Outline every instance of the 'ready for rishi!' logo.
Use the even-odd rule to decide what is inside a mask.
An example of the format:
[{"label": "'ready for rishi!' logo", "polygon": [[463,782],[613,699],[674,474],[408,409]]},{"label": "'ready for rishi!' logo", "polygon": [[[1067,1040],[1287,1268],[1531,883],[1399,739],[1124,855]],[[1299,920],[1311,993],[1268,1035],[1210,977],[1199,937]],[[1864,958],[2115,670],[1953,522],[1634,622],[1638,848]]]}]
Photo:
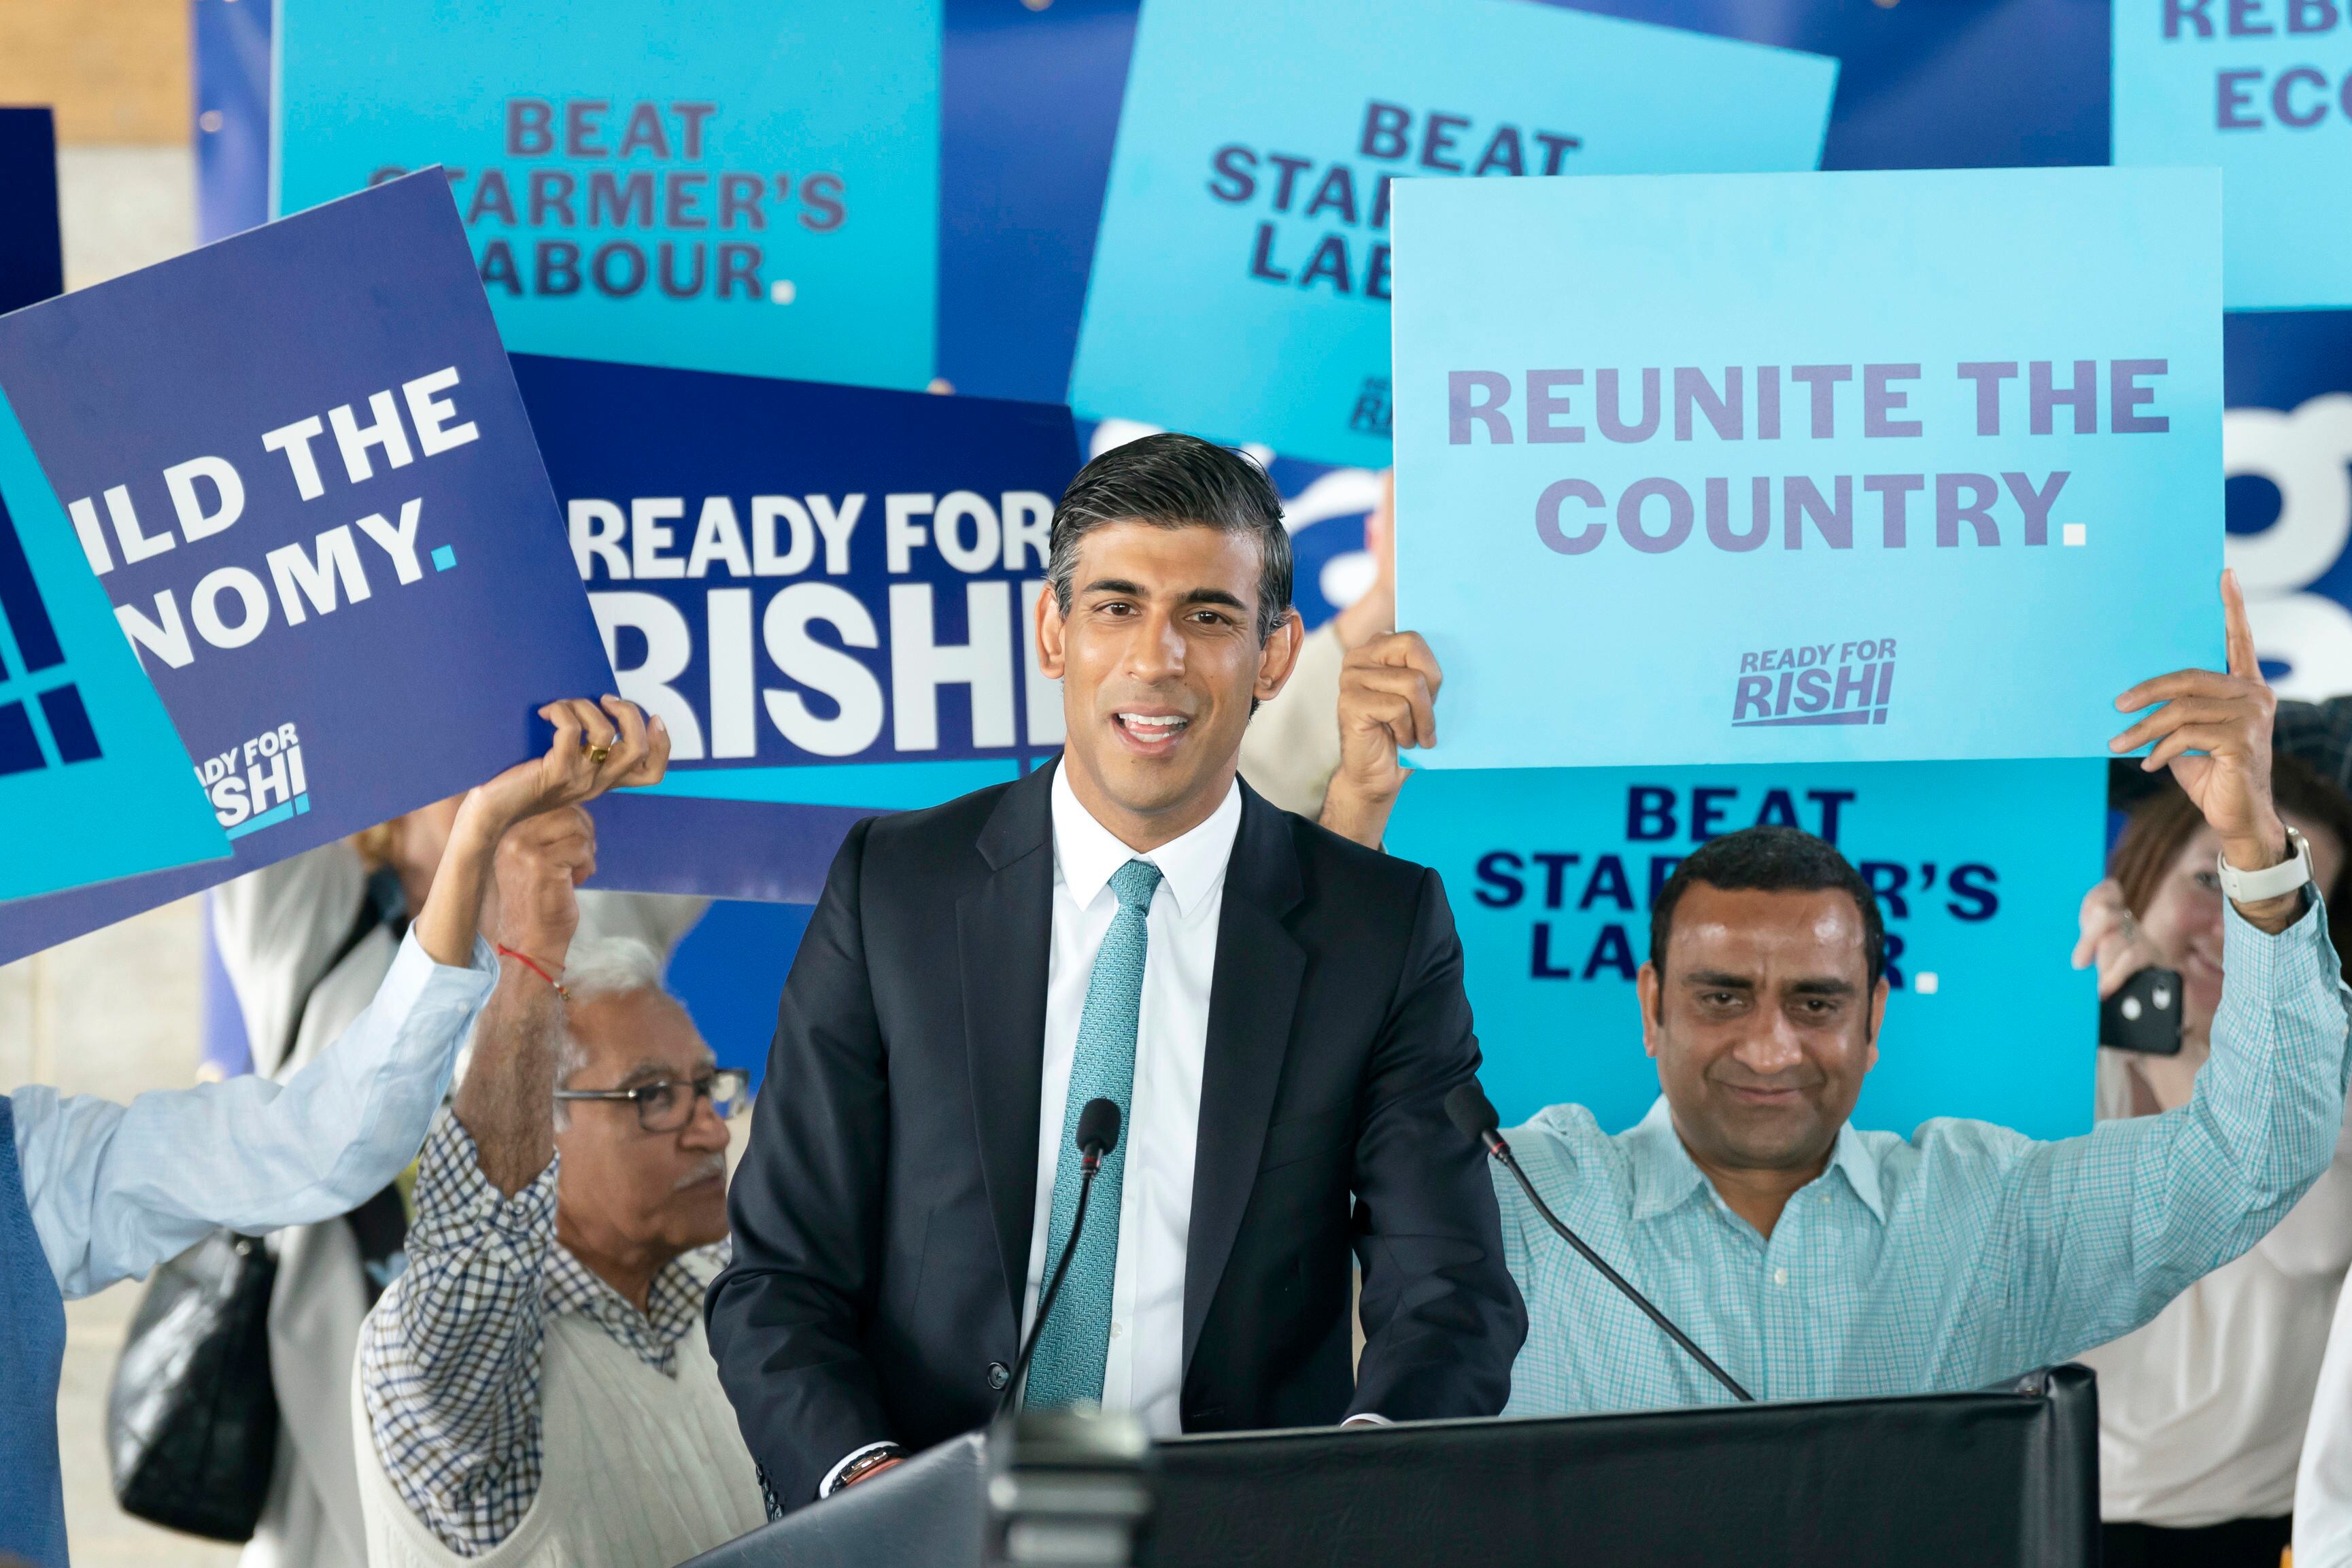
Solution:
[{"label": "'ready for rishi!' logo", "polygon": [[1881,637],[1743,652],[1734,694],[1731,724],[1735,727],[1885,723],[1895,675],[1896,645],[1893,637]]},{"label": "'ready for rishi!' logo", "polygon": [[310,805],[297,725],[289,721],[205,759],[194,770],[214,807],[218,821],[231,840],[309,813]]}]

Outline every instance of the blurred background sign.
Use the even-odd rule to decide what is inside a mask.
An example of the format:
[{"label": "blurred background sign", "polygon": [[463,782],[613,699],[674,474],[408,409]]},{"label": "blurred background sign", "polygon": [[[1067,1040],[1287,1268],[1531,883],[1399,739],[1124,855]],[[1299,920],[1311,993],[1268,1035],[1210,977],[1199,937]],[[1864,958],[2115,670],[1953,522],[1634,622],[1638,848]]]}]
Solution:
[{"label": "blurred background sign", "polygon": [[491,0],[454,9],[396,0],[276,0],[273,212],[290,213],[431,163],[446,167],[500,330],[512,351],[920,389],[932,376],[939,142],[939,0],[868,0],[856,6],[777,5],[771,0]]}]

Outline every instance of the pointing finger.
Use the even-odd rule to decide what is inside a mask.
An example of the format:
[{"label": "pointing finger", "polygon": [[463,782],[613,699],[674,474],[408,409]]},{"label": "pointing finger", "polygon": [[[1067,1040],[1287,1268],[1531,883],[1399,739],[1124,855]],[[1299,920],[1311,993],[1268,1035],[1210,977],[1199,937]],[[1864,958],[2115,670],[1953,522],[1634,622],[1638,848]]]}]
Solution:
[{"label": "pointing finger", "polygon": [[2261,679],[2259,659],[2242,594],[2234,571],[2225,569],[2221,578],[2221,592],[2225,611],[2226,642],[2229,671],[2233,675],[2249,679]]}]

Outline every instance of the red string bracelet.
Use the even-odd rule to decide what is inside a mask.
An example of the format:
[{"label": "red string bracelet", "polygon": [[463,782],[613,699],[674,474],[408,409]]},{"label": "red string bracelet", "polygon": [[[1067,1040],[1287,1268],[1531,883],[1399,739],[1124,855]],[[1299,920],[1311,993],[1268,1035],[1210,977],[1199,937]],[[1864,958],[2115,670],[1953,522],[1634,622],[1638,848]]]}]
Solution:
[{"label": "red string bracelet", "polygon": [[494,943],[495,950],[499,955],[514,959],[547,982],[561,998],[568,1003],[570,999],[567,988],[537,962],[528,955],[499,943]]}]

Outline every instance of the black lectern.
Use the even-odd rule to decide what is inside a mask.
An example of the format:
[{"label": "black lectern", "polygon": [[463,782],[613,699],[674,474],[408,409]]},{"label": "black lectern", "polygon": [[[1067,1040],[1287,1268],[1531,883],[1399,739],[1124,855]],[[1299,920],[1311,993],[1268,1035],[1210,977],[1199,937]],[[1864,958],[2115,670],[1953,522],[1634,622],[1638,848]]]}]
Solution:
[{"label": "black lectern", "polygon": [[[1476,1568],[1838,1568],[1928,1562],[1996,1568],[2091,1568],[2097,1561],[2097,1416],[2093,1374],[2072,1364],[2035,1373],[1996,1391],[1920,1397],[1753,1405],[1620,1415],[1437,1423],[1182,1437],[1154,1446],[1156,1505],[1136,1558],[1152,1568],[1299,1568],[1299,1564],[1475,1564]],[[979,1568],[988,1512],[984,1441],[976,1434],[943,1446],[825,1504],[806,1509],[694,1561],[693,1568]]]}]

